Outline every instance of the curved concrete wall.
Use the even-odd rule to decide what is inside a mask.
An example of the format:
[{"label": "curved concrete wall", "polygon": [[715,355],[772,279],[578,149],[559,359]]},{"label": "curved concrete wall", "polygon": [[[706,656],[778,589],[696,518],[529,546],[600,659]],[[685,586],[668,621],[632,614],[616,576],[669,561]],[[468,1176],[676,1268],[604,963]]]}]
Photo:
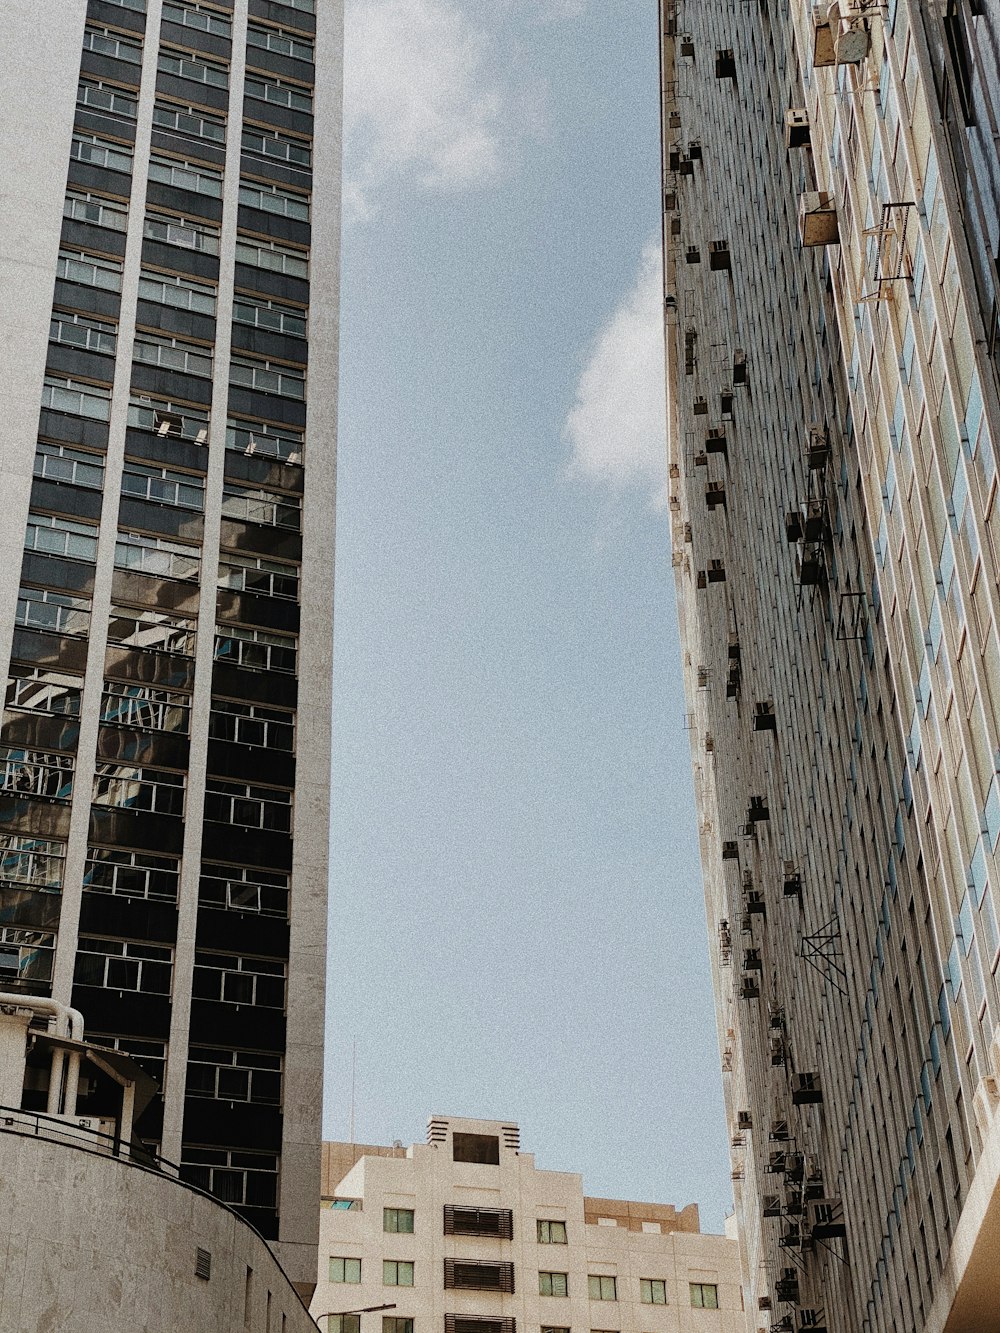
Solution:
[{"label": "curved concrete wall", "polygon": [[[0,1131],[0,1333],[64,1333],[182,1333],[315,1333],[315,1326],[265,1242],[247,1225],[208,1196],[157,1173],[68,1145]],[[198,1248],[211,1253],[211,1277],[198,1278],[195,1269]]]}]

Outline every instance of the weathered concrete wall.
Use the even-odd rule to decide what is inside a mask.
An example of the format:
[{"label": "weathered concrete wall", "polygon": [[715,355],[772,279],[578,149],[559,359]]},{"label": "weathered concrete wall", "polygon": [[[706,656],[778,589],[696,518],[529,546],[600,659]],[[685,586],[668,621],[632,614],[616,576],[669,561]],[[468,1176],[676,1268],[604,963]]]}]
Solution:
[{"label": "weathered concrete wall", "polygon": [[[0,1131],[0,1333],[120,1333],[305,1333],[316,1328],[264,1241],[240,1219],[208,1197],[176,1181],[120,1161],[42,1139]],[[211,1276],[206,1280],[195,1275],[198,1248],[211,1254]]]}]

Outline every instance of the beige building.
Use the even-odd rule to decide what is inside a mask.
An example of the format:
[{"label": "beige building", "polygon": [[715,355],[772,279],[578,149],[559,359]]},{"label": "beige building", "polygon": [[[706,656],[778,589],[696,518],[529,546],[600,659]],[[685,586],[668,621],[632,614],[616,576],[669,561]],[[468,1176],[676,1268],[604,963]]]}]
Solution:
[{"label": "beige building", "polygon": [[[429,1122],[427,1143],[405,1148],[332,1143],[324,1145],[319,1274],[312,1310],[327,1333],[465,1333],[745,1333],[738,1251],[733,1239],[699,1232],[698,1208],[585,1197],[580,1175],[537,1169],[532,1154],[521,1152],[519,1127],[512,1123],[434,1116]],[[339,1313],[391,1306],[360,1315]]]},{"label": "beige building", "polygon": [[762,1329],[840,1333],[985,1333],[1000,1328],[1000,1095],[1000,871],[1000,695],[998,302],[1000,7],[995,0],[791,0],[791,4],[662,0],[664,247],[672,538],[725,1094],[731,1122],[732,1168],[750,1308]]}]

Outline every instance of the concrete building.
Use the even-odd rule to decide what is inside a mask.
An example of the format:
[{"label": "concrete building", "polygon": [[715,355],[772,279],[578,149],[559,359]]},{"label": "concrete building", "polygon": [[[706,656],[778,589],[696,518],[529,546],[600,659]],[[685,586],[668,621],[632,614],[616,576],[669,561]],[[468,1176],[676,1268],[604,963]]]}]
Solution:
[{"label": "concrete building", "polygon": [[[745,1333],[738,1250],[733,1239],[700,1233],[696,1204],[678,1211],[673,1206],[584,1197],[580,1175],[537,1169],[532,1154],[521,1152],[519,1127],[512,1123],[436,1116],[429,1120],[427,1142],[405,1149],[336,1143],[324,1144],[319,1280],[311,1309],[326,1333],[371,1333],[381,1325],[382,1333],[692,1333]],[[362,1315],[342,1313],[385,1306]]]},{"label": "concrete building", "polygon": [[[134,1134],[134,1127],[158,1086],[131,1058],[85,1041],[80,1014],[52,1000],[0,993],[0,1328],[7,1330],[71,1329],[78,1333],[141,1329],[146,1333],[210,1330],[214,1333],[305,1333],[315,1327],[302,1300],[265,1240],[229,1206],[181,1179],[177,1167],[154,1157]],[[46,1113],[20,1109],[24,1091],[48,1085]]]},{"label": "concrete building", "polygon": [[[320,1137],[330,741],[338,290],[342,11],[339,0],[13,0],[3,8],[3,243],[0,249],[5,424],[0,454],[5,519],[0,539],[0,656],[8,681],[0,744],[0,989],[54,998],[83,1012],[89,1038],[141,1063],[159,1087],[135,1125],[140,1140],[179,1166],[183,1179],[228,1201],[268,1239],[304,1292],[314,1279]],[[44,1110],[46,1090],[28,1087],[24,1108]]]},{"label": "concrete building", "polygon": [[998,634],[998,163],[1000,7],[995,0],[737,4],[721,0],[661,0],[665,293],[673,548],[719,1030],[748,1306],[761,1329],[951,1333],[999,1328],[1000,1080],[1000,880],[994,856],[1000,834],[1000,638]]}]

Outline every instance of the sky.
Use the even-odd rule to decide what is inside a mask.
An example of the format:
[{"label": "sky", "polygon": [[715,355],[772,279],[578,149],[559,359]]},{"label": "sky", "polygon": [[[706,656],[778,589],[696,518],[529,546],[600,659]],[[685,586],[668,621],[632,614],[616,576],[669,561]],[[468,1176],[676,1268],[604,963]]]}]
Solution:
[{"label": "sky", "polygon": [[588,1194],[701,1206],[703,1230],[721,1230],[731,1194],[673,594],[666,485],[659,201],[657,3],[645,0],[348,0],[345,69],[345,205],[337,547],[326,1137],[355,1140],[421,1142],[431,1113],[515,1120],[539,1167],[582,1172]]}]

